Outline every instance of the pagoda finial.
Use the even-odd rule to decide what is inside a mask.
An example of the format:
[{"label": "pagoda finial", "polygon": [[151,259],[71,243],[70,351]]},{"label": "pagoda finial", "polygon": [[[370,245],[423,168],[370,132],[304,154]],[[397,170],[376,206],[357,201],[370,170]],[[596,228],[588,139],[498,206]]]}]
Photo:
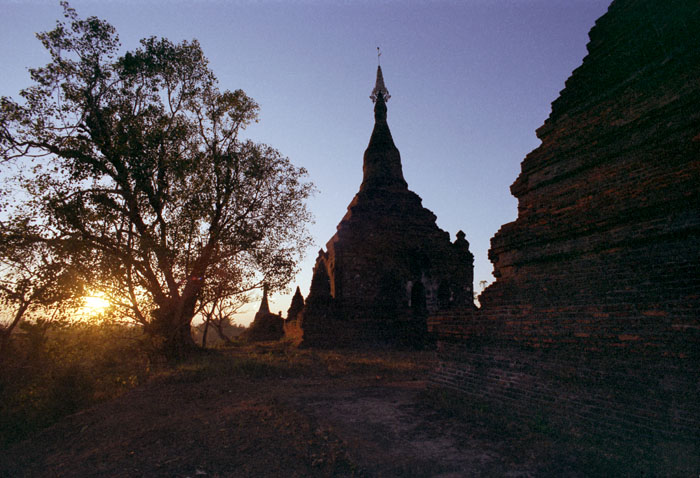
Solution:
[{"label": "pagoda finial", "polygon": [[375,122],[368,146],[364,154],[363,165],[363,181],[359,190],[364,191],[369,189],[388,188],[406,190],[407,186],[402,171],[400,154],[393,141],[387,121],[387,107],[386,102],[390,97],[384,82],[381,67],[378,65],[376,85],[370,97],[374,103],[374,116]]},{"label": "pagoda finial", "polygon": [[[375,86],[370,96],[371,100],[376,103],[380,96],[384,102],[389,101],[390,95],[384,83],[382,71],[380,66],[378,65],[377,73],[376,82]],[[381,53],[378,48],[378,55],[381,55]]]}]

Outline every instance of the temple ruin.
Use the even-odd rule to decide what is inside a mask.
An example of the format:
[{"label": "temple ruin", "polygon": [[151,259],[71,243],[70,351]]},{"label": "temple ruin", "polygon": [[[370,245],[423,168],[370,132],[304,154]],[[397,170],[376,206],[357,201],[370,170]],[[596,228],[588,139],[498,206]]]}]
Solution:
[{"label": "temple ruin", "polygon": [[481,310],[442,311],[430,319],[431,328],[438,333],[439,365],[433,381],[527,417],[537,413],[574,430],[606,430],[618,436],[636,436],[652,441],[665,436],[698,436],[700,411],[698,396],[700,345],[700,67],[700,5],[697,1],[615,0],[591,30],[587,56],[569,78],[548,119],[536,133],[543,143],[523,160],[521,173],[510,189],[519,202],[517,220],[503,226],[493,238],[489,254],[497,280],[480,296]]},{"label": "temple ruin", "polygon": [[311,289],[297,323],[303,334],[303,344],[313,346],[399,345],[420,346],[427,341],[427,315],[442,309],[473,306],[473,257],[464,233],[460,231],[453,243],[448,233],[437,227],[435,214],[423,207],[421,197],[409,190],[403,175],[400,154],[394,143],[387,121],[387,102],[390,97],[384,83],[382,71],[378,66],[375,87],[370,97],[374,103],[375,125],[367,148],[364,154],[363,179],[359,191],[352,200],[334,235],[319,253],[314,269]]}]

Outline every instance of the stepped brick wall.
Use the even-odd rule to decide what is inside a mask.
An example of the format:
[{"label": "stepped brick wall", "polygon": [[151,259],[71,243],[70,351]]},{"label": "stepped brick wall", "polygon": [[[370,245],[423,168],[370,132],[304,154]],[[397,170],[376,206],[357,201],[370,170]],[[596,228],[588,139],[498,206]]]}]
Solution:
[{"label": "stepped brick wall", "polygon": [[433,381],[529,414],[538,409],[592,428],[603,425],[617,433],[651,432],[697,435],[700,425],[700,210],[700,7],[698,1],[615,0],[591,30],[588,54],[552,106],[551,115],[536,133],[543,143],[523,160],[521,173],[510,189],[518,199],[518,219],[502,227],[492,240],[489,256],[497,280],[480,295],[481,309],[436,314],[428,322],[439,337],[440,364]]}]

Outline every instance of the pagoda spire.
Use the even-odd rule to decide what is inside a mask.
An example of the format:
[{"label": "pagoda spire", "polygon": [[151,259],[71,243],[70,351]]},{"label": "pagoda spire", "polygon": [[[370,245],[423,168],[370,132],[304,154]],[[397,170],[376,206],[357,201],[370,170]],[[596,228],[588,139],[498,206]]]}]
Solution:
[{"label": "pagoda spire", "polygon": [[258,311],[255,317],[257,317],[270,314],[270,311],[268,301],[268,285],[264,283],[263,290],[263,297]]},{"label": "pagoda spire", "polygon": [[287,313],[287,320],[290,321],[296,320],[299,314],[304,308],[304,299],[302,295],[299,287],[297,286],[296,290]]},{"label": "pagoda spire", "polygon": [[403,177],[400,154],[394,143],[387,122],[387,112],[386,101],[391,97],[384,82],[381,66],[378,66],[375,86],[370,97],[375,104],[374,109],[375,123],[369,144],[364,154],[363,169],[363,179],[361,190],[381,188],[393,188],[406,189],[407,185]]}]

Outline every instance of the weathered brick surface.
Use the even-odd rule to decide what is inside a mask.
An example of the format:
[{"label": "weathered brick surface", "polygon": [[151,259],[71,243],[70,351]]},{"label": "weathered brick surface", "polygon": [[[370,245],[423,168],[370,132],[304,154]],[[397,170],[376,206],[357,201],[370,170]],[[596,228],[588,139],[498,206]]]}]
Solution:
[{"label": "weathered brick surface", "polygon": [[518,219],[503,226],[493,238],[489,254],[497,280],[480,296],[481,310],[443,313],[430,319],[430,326],[439,334],[441,365],[435,374],[435,382],[501,402],[526,412],[540,406],[581,423],[604,424],[621,433],[652,429],[673,434],[700,430],[698,399],[700,335],[700,81],[700,3],[694,1],[616,0],[591,31],[587,57],[567,82],[546,123],[536,132],[543,143],[523,160],[521,173],[510,189],[518,199]]},{"label": "weathered brick surface", "polygon": [[695,363],[685,360],[662,358],[651,362],[634,355],[580,354],[570,348],[554,348],[534,350],[507,343],[478,344],[462,341],[440,340],[438,350],[439,366],[433,377],[433,384],[458,390],[473,397],[505,408],[524,417],[543,416],[565,428],[580,432],[613,434],[625,438],[651,434],[664,437],[682,436],[700,438],[698,431],[698,415],[700,415],[698,373]]}]

